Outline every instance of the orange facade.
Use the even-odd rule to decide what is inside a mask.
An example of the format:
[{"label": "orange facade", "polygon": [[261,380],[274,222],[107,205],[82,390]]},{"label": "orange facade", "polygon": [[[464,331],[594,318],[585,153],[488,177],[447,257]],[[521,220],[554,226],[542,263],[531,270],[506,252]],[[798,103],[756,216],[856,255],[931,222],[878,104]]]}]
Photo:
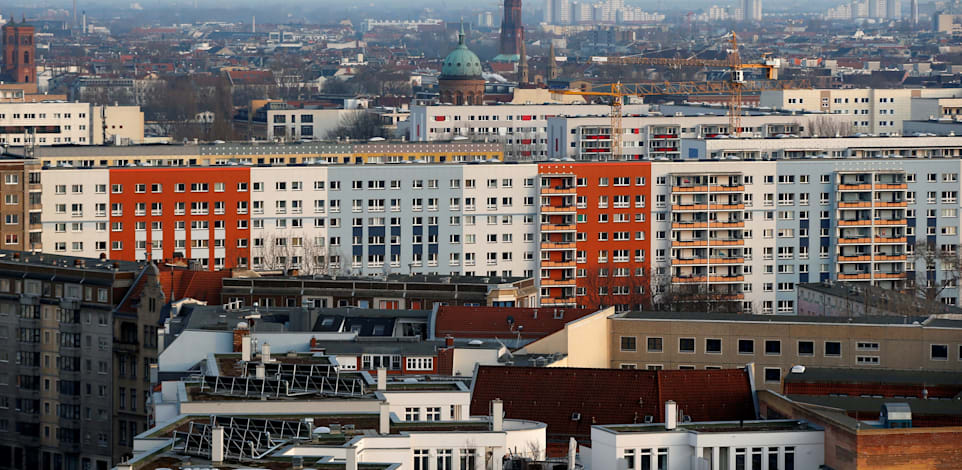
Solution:
[{"label": "orange facade", "polygon": [[[143,250],[154,260],[172,259],[177,255],[190,259],[208,259],[207,268],[214,269],[219,260],[226,269],[250,263],[250,194],[249,190],[250,172],[249,168],[198,168],[182,169],[150,168],[146,169],[110,169],[110,242],[111,258],[133,260],[144,258]],[[178,247],[178,239],[185,240]]]},{"label": "orange facade", "polygon": [[542,306],[577,306],[588,308],[616,305],[635,309],[650,297],[650,245],[651,212],[648,208],[651,201],[651,165],[646,162],[628,163],[539,164],[541,183],[541,268]]}]

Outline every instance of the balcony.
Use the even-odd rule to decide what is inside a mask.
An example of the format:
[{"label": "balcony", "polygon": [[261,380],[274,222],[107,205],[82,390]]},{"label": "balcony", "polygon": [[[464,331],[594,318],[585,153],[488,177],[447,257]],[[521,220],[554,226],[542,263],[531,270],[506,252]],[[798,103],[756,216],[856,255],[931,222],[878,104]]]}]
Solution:
[{"label": "balcony", "polygon": [[872,220],[839,220],[838,223],[839,226],[872,226]]},{"label": "balcony", "polygon": [[871,261],[871,257],[867,255],[845,256],[838,256],[838,261],[843,263],[852,262],[866,262]]},{"label": "balcony", "polygon": [[711,225],[712,228],[744,228],[744,222],[740,221],[735,222],[712,222]]},{"label": "balcony", "polygon": [[541,195],[572,195],[576,194],[576,188],[572,187],[559,187],[542,187],[540,191]]},{"label": "balcony", "polygon": [[907,219],[875,219],[875,225],[896,225],[903,226],[907,224]]},{"label": "balcony", "polygon": [[672,229],[687,229],[708,228],[708,223],[706,222],[672,222]]},{"label": "balcony", "polygon": [[847,274],[843,273],[838,273],[838,280],[871,280],[871,274],[859,273]]},{"label": "balcony", "polygon": [[705,185],[699,185],[697,186],[677,186],[673,187],[673,192],[709,192],[709,186]]},{"label": "balcony", "polygon": [[744,300],[745,297],[744,294],[738,293],[740,294],[719,294],[713,298],[715,299],[713,300],[728,301]]},{"label": "balcony", "polygon": [[566,225],[547,224],[543,224],[541,227],[541,232],[565,232],[570,231],[572,232],[576,230],[576,226],[574,224]]},{"label": "balcony", "polygon": [[903,244],[907,242],[907,237],[875,237],[875,243],[892,244]]},{"label": "balcony", "polygon": [[691,276],[687,277],[681,276],[672,277],[672,283],[679,283],[683,284],[692,283],[703,283],[707,282],[707,276]]},{"label": "balcony", "polygon": [[572,287],[576,286],[576,281],[573,277],[568,279],[559,280],[551,279],[541,279],[540,284],[542,286]]},{"label": "balcony", "polygon": [[672,264],[681,265],[708,265],[708,258],[689,258],[687,259],[674,259]]},{"label": "balcony", "polygon": [[734,257],[730,258],[710,258],[710,264],[744,264],[745,259],[741,257]]},{"label": "balcony", "polygon": [[541,206],[540,208],[541,212],[546,213],[576,213],[576,207],[572,205],[570,206]]},{"label": "balcony", "polygon": [[838,185],[838,191],[863,191],[872,189],[872,185],[867,183],[853,184],[847,184],[843,183]]},{"label": "balcony", "polygon": [[672,247],[705,247],[709,244],[707,240],[696,240],[682,241],[672,240]]},{"label": "balcony", "polygon": [[745,210],[745,204],[713,204],[710,206],[710,210],[720,210],[724,211],[739,210]]},{"label": "balcony", "polygon": [[576,303],[575,298],[571,297],[563,298],[548,298],[542,297],[540,301],[542,306],[574,306]]},{"label": "balcony", "polygon": [[895,273],[877,273],[873,276],[878,280],[887,279],[906,279],[906,272],[897,272]]},{"label": "balcony", "polygon": [[875,261],[907,261],[907,255],[904,254],[900,255],[890,255],[876,254],[874,257]]},{"label": "balcony", "polygon": [[905,201],[888,202],[876,201],[875,203],[875,207],[907,207],[907,202]]},{"label": "balcony", "polygon": [[714,239],[710,241],[712,246],[740,246],[744,245],[744,239],[728,239],[716,240]]},{"label": "balcony", "polygon": [[871,202],[860,201],[858,202],[839,202],[838,205],[839,208],[868,208],[873,206]]},{"label": "balcony", "polygon": [[872,238],[868,237],[861,237],[857,238],[839,238],[837,243],[844,244],[868,244],[872,243]]},{"label": "balcony", "polygon": [[746,187],[742,185],[728,186],[722,186],[711,186],[711,192],[744,192]]},{"label": "balcony", "polygon": [[576,263],[574,260],[568,261],[554,261],[542,260],[540,264],[542,269],[573,269],[576,267]]},{"label": "balcony", "polygon": [[891,184],[878,183],[874,186],[876,190],[904,190],[908,188],[907,184],[903,183]]},{"label": "balcony", "polygon": [[723,283],[744,282],[744,275],[728,275],[726,276],[710,276],[709,279],[710,282]]},{"label": "balcony", "polygon": [[541,247],[542,250],[574,250],[576,247],[576,243],[572,242],[568,243],[542,242]]},{"label": "balcony", "polygon": [[119,338],[115,338],[113,342],[113,350],[117,352],[137,352],[139,347],[139,343],[135,340],[124,340]]},{"label": "balcony", "polygon": [[672,204],[672,211],[704,211],[708,210],[708,204],[691,204],[687,205],[677,204]]}]

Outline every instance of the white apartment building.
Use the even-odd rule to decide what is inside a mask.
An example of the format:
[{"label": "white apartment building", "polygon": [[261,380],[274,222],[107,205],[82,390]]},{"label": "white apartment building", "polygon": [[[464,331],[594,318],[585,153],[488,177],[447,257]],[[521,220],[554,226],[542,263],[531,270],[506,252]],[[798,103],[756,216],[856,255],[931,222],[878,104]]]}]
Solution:
[{"label": "white apartment building", "polygon": [[[552,117],[548,119],[548,159],[571,159],[593,161],[618,160],[658,160],[664,158],[674,160],[691,158],[681,147],[682,139],[710,138],[729,134],[729,118],[723,115],[707,116],[648,116],[623,118],[622,151],[621,156],[611,156],[611,120],[607,117],[576,116],[572,117]],[[802,135],[808,132],[816,119],[826,119],[841,122],[842,117],[810,115],[744,115],[741,120],[745,135],[756,137],[773,137],[779,135]]]},{"label": "white apartment building", "polygon": [[666,404],[666,423],[591,426],[591,447],[586,468],[590,470],[615,469],[710,470],[733,469],[759,470],[818,469],[824,464],[824,430],[804,421],[790,420],[748,421],[742,422],[694,422],[679,420],[677,406],[670,400]]},{"label": "white apartment building", "polygon": [[919,98],[953,98],[962,96],[962,91],[956,89],[803,89],[763,91],[760,100],[760,106],[783,110],[815,112],[838,114],[849,117],[851,126],[854,132],[872,134],[902,134],[902,121],[914,119],[913,102]]},{"label": "white apartment building", "polygon": [[296,141],[305,140],[327,140],[327,134],[336,128],[345,120],[358,113],[367,112],[362,109],[267,109],[266,114],[266,138],[271,141],[276,140]]},{"label": "white apartment building", "polygon": [[94,106],[88,103],[53,101],[25,103],[0,103],[0,144],[11,146],[21,146],[32,144],[40,146],[61,145],[100,145],[106,142],[128,143],[142,143],[144,138],[143,114],[138,106]]},{"label": "white apartment building", "polygon": [[[547,119],[558,116],[610,116],[610,107],[606,105],[582,104],[534,104],[532,105],[460,106],[438,105],[412,107],[409,127],[410,141],[427,141],[450,140],[460,137],[493,142],[505,143],[505,160],[512,161],[544,160],[548,156],[547,135]],[[648,105],[627,105],[622,108],[627,115],[648,113]]]}]

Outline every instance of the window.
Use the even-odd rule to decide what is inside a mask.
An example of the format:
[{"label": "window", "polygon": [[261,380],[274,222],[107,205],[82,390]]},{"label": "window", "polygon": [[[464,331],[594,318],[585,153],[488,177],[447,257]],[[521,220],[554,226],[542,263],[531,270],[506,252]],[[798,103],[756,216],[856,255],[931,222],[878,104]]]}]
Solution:
[{"label": "window", "polygon": [[420,408],[414,407],[406,407],[405,410],[405,421],[420,421]]},{"label": "window", "polygon": [[406,368],[409,370],[433,370],[434,366],[433,365],[434,357],[407,357],[406,360]]},{"label": "window", "polygon": [[679,338],[679,353],[695,353],[695,338]]},{"label": "window", "polygon": [[824,354],[827,357],[841,357],[841,343],[834,341],[826,341],[824,344],[825,349]]},{"label": "window", "polygon": [[781,346],[779,340],[765,340],[765,355],[781,355]]},{"label": "window", "polygon": [[647,340],[647,351],[651,353],[652,352],[657,352],[659,353],[663,351],[663,338],[659,337],[648,337]]},{"label": "window", "polygon": [[738,354],[745,354],[749,355],[754,354],[754,340],[748,339],[738,339]]},{"label": "window", "polygon": [[930,360],[948,360],[948,345],[944,344],[932,344],[930,347]]},{"label": "window", "polygon": [[705,350],[707,354],[722,354],[722,340],[720,339],[708,338],[710,339],[706,339],[706,343]]},{"label": "window", "polygon": [[621,351],[636,351],[636,337],[632,336],[621,336]]},{"label": "window", "polygon": [[779,383],[781,378],[781,372],[780,368],[769,368],[765,367],[764,370],[764,379],[766,383]]}]

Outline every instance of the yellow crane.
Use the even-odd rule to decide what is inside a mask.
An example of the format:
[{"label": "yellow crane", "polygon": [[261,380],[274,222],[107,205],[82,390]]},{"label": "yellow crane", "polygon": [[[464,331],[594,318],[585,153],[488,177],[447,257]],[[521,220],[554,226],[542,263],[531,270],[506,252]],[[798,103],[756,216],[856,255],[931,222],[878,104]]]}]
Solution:
[{"label": "yellow crane", "polygon": [[[721,94],[729,94],[729,132],[736,136],[741,133],[742,93],[771,89],[806,88],[811,86],[806,82],[777,82],[780,63],[779,59],[766,59],[758,63],[742,63],[738,49],[737,35],[732,31],[727,37],[729,44],[726,59],[694,59],[627,57],[597,57],[592,60],[601,64],[621,65],[650,65],[676,67],[727,67],[731,75],[727,81],[707,82],[668,82],[648,84],[627,84],[617,83],[593,86],[589,89],[559,91],[563,94],[587,96],[603,96],[611,98],[611,137],[612,156],[620,155],[622,135],[622,107],[626,96]],[[745,73],[746,69],[764,69],[768,81],[745,81]]]}]

